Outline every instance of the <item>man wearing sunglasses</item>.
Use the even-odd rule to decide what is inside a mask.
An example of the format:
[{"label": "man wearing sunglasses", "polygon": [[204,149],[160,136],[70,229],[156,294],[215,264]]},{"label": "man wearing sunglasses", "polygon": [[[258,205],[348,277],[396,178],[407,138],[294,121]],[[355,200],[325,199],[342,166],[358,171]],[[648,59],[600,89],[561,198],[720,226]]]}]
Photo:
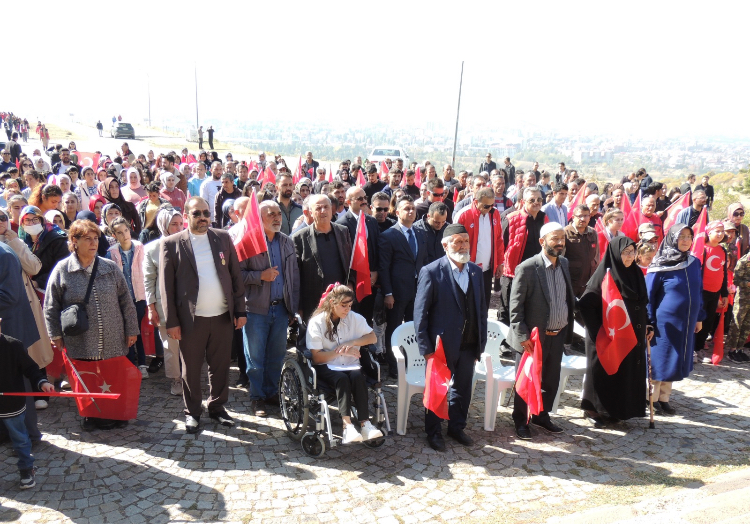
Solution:
[{"label": "man wearing sunglasses", "polygon": [[0,154],[2,157],[2,161],[0,161],[0,174],[5,172],[12,167],[16,167],[14,162],[10,162],[11,155],[9,150],[3,149]]},{"label": "man wearing sunglasses", "polygon": [[535,187],[530,187],[523,190],[520,209],[507,215],[503,223],[503,244],[505,248],[503,268],[503,275],[501,279],[501,298],[498,313],[498,319],[506,325],[510,325],[510,296],[511,286],[516,268],[520,263],[532,257],[541,251],[541,246],[539,242],[541,228],[549,220],[541,209],[544,200],[540,190]]},{"label": "man wearing sunglasses", "polygon": [[434,178],[427,181],[426,185],[427,189],[427,194],[425,199],[416,206],[416,214],[417,220],[421,220],[426,216],[431,205],[436,202],[443,202],[448,208],[448,224],[452,223],[451,218],[453,214],[454,206],[452,199],[448,198],[448,191],[444,180],[438,178]]},{"label": "man wearing sunglasses", "polygon": [[180,341],[180,350],[187,433],[198,433],[202,409],[201,372],[204,358],[208,365],[210,395],[206,403],[210,418],[224,426],[233,426],[234,422],[223,407],[228,399],[229,368],[234,330],[243,327],[247,319],[245,312],[245,289],[235,248],[227,231],[210,229],[211,213],[210,206],[203,198],[193,197],[186,202],[184,216],[188,224],[188,230],[164,238],[160,253],[160,272],[159,283],[168,337]]},{"label": "man wearing sunglasses", "polygon": [[487,308],[489,308],[494,278],[501,278],[503,270],[504,248],[500,215],[495,206],[495,193],[491,187],[485,187],[474,193],[471,207],[461,214],[458,222],[465,227],[469,235],[471,261],[478,265],[482,271],[484,298]]}]

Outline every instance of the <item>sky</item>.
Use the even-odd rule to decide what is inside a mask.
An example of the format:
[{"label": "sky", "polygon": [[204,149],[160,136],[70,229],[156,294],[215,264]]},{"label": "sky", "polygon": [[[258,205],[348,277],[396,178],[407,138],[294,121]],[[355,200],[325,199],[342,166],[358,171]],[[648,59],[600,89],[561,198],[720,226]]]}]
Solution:
[{"label": "sky", "polygon": [[120,113],[125,121],[142,123],[148,116],[149,92],[153,123],[180,118],[195,120],[195,71],[198,78],[198,97],[201,125],[208,126],[212,119],[254,121],[322,122],[343,126],[365,121],[416,129],[428,122],[454,125],[462,60],[464,67],[461,107],[461,130],[469,132],[475,124],[495,124],[499,130],[543,129],[567,133],[611,133],[665,137],[721,135],[750,138],[750,118],[747,25],[750,3],[734,1],[526,2],[429,1],[329,2],[176,2],[154,1],[102,2],[41,0],[33,2],[13,2],[4,8],[9,15],[28,22],[33,31],[15,46],[23,72],[17,82],[0,82],[0,106],[33,119],[52,120],[72,113],[78,118],[107,120]]}]

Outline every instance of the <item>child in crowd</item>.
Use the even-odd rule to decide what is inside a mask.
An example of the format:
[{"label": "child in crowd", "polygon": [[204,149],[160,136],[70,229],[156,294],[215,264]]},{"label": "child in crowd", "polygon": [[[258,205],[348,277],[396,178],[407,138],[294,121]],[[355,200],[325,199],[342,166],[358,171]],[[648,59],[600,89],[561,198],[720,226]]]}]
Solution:
[{"label": "child in crowd", "polygon": [[705,344],[709,335],[714,333],[719,316],[716,309],[723,309],[728,301],[727,272],[728,259],[726,250],[720,245],[725,235],[723,222],[717,220],[707,223],[705,237],[705,247],[702,258],[703,293],[703,304],[706,315],[702,325],[702,329],[695,335],[695,353],[701,352],[700,361],[705,364],[712,364],[711,356],[712,351],[705,349]]},{"label": "child in crowd", "polygon": [[[25,392],[24,376],[45,393],[54,392],[54,387],[47,380],[45,375],[27,353],[21,342],[14,338],[6,336],[0,333],[0,392]],[[32,444],[25,423],[26,399],[22,396],[0,396],[0,419],[8,432],[13,448],[18,456],[18,467],[20,471],[20,489],[28,489],[35,486],[34,459],[31,453]]]},{"label": "child in crowd", "polygon": [[640,242],[637,244],[636,257],[636,263],[642,271],[645,277],[648,267],[651,263],[656,253],[656,249],[653,244],[646,242]]}]

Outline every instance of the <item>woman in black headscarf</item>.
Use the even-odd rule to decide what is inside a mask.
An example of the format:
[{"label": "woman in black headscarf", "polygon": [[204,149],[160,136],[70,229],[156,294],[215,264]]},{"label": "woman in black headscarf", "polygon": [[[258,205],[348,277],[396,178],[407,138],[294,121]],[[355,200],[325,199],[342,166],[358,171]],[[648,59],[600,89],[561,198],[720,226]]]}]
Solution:
[{"label": "woman in black headscarf", "polygon": [[[647,321],[647,289],[642,271],[635,263],[636,245],[629,237],[621,236],[612,239],[600,264],[588,283],[585,291],[579,302],[579,307],[587,330],[586,342],[587,369],[581,405],[585,415],[597,427],[602,427],[608,423],[635,417],[644,417],[647,394],[646,381],[647,377],[646,340],[651,338],[653,332]],[[624,359],[615,373],[611,375],[606,372],[601,363],[597,352],[596,339],[603,322],[602,284],[608,269],[622,297],[638,342]]]},{"label": "woman in black headscarf", "polygon": [[112,177],[108,177],[104,182],[104,186],[102,191],[102,195],[107,202],[117,205],[121,211],[123,217],[130,225],[131,229],[136,237],[140,234],[142,228],[140,218],[134,204],[124,199],[120,190],[120,185],[116,178]]}]

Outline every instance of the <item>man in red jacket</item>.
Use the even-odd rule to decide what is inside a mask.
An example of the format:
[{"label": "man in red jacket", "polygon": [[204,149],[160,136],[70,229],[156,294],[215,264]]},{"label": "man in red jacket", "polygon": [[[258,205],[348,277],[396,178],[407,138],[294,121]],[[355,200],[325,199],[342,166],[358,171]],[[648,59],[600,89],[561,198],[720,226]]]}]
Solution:
[{"label": "man in red jacket", "polygon": [[522,262],[532,257],[541,251],[541,246],[539,242],[541,228],[548,220],[545,214],[541,209],[543,198],[540,190],[536,187],[529,187],[523,190],[521,209],[506,216],[503,226],[503,243],[505,247],[503,270],[503,275],[501,279],[501,301],[498,313],[498,319],[506,325],[510,325],[509,307],[511,286],[516,267]]},{"label": "man in red jacket", "polygon": [[486,187],[473,194],[472,206],[459,216],[459,223],[465,227],[469,235],[471,261],[481,267],[484,287],[485,301],[488,309],[491,300],[493,278],[499,278],[503,271],[504,247],[500,215],[495,206],[495,195],[492,188]]}]

